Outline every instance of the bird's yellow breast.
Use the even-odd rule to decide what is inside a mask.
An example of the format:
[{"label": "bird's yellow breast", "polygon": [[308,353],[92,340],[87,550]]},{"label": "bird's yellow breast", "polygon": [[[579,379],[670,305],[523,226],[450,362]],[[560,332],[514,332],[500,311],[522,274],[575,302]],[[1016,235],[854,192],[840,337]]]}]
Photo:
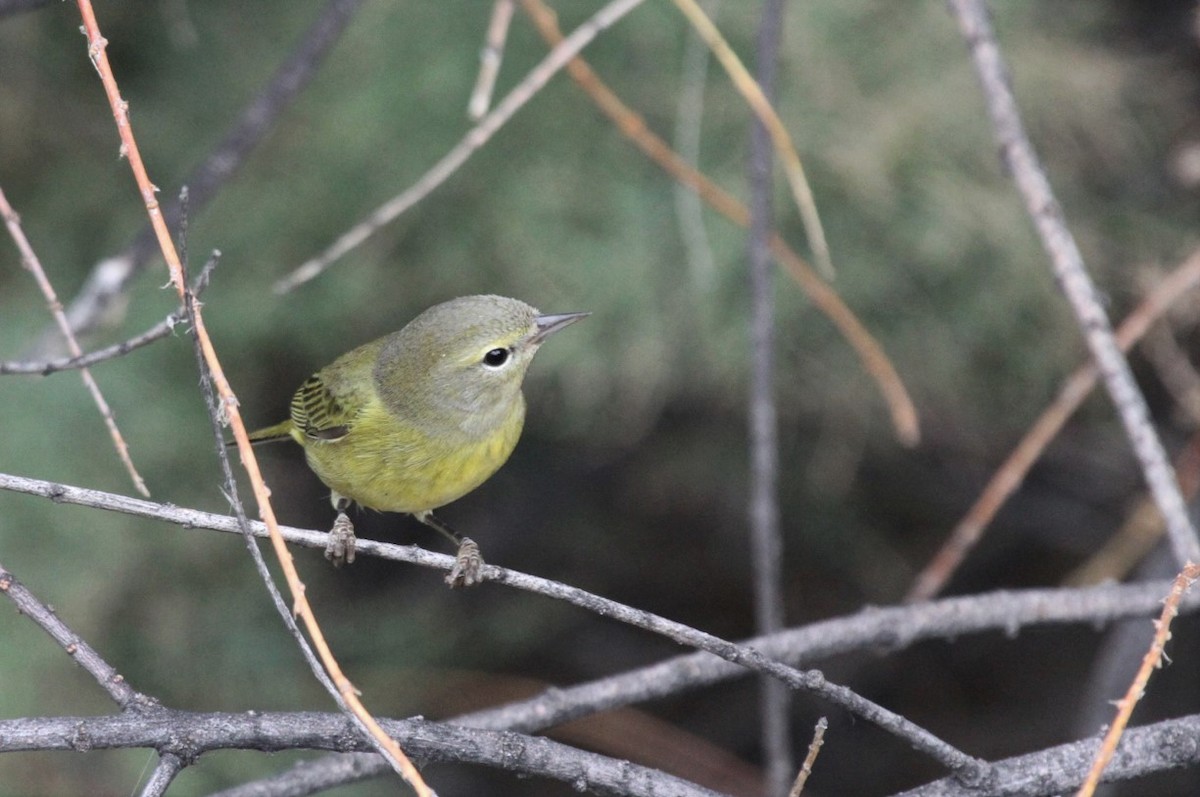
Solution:
[{"label": "bird's yellow breast", "polygon": [[340,439],[330,441],[308,438],[295,432],[293,436],[305,449],[308,463],[321,480],[335,492],[366,507],[383,511],[414,513],[435,509],[453,501],[478,487],[502,466],[514,449],[523,427],[524,413],[523,402],[514,402],[512,410],[493,430],[481,435],[446,433],[430,434],[411,424],[400,423],[380,402],[372,401],[360,411],[347,434]]}]

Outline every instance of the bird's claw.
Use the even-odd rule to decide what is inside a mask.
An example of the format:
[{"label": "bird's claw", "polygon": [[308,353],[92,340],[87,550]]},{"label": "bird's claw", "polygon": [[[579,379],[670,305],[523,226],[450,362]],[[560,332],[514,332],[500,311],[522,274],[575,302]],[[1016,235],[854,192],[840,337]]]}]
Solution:
[{"label": "bird's claw", "polygon": [[354,562],[356,549],[356,539],[352,522],[344,512],[339,512],[328,537],[324,556],[336,567]]},{"label": "bird's claw", "polygon": [[468,587],[481,583],[484,562],[478,546],[473,540],[464,537],[459,546],[456,556],[454,565],[445,578],[445,582],[452,588],[461,586]]}]

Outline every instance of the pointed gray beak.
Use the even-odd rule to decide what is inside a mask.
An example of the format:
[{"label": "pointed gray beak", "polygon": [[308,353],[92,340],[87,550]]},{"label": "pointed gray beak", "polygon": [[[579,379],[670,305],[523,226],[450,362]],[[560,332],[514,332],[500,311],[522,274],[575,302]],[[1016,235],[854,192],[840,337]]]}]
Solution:
[{"label": "pointed gray beak", "polygon": [[539,345],[552,334],[591,314],[590,312],[574,312],[561,314],[541,315],[536,318],[537,331],[530,337],[529,342],[534,345]]}]

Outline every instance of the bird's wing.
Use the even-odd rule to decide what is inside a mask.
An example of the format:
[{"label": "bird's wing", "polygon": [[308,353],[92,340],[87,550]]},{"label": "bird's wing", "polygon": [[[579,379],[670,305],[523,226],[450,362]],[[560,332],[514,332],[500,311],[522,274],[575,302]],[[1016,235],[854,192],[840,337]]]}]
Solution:
[{"label": "bird's wing", "polygon": [[328,441],[340,440],[349,433],[355,413],[347,410],[342,402],[320,372],[305,381],[293,396],[290,407],[292,423],[310,439]]}]

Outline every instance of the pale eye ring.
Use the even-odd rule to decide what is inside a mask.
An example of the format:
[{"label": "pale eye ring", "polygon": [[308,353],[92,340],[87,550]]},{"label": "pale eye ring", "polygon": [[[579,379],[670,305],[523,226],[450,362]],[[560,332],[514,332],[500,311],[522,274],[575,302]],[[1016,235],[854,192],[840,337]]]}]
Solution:
[{"label": "pale eye ring", "polygon": [[483,355],[483,363],[490,368],[500,368],[508,362],[510,355],[509,349],[505,348],[496,348],[490,350]]}]

